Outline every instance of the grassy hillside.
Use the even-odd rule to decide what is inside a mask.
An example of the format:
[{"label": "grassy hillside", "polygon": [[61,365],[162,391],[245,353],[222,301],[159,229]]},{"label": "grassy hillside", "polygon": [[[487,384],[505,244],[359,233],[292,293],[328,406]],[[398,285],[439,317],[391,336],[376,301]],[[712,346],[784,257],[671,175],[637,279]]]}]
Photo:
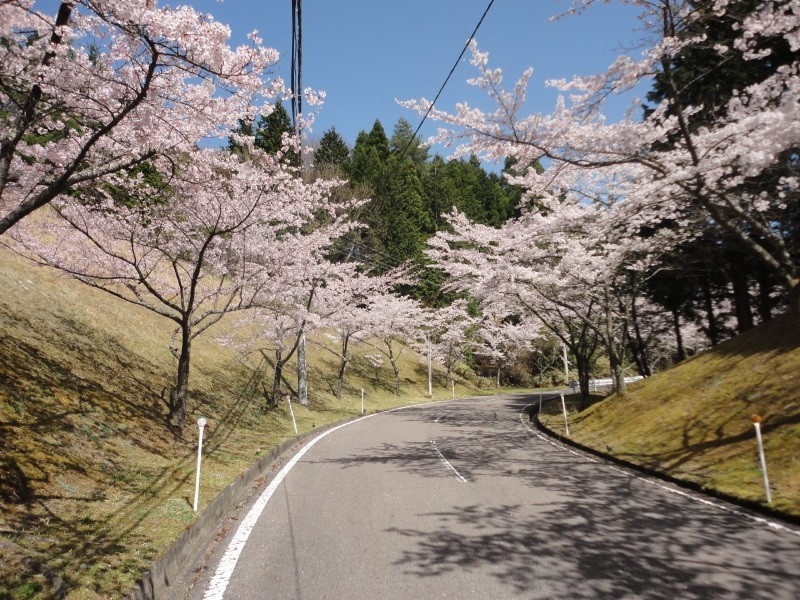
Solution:
[{"label": "grassy hillside", "polygon": [[[763,417],[762,429],[774,508],[800,516],[800,319],[783,316],[720,345],[669,370],[631,386],[626,397],[611,397],[570,418],[570,437],[588,446],[710,488],[756,502],[766,502],[751,415],[757,414]],[[553,408],[543,420],[556,431],[564,433],[563,419]]]},{"label": "grassy hillside", "polygon": [[[225,334],[224,324],[194,342],[187,426],[182,439],[163,426],[166,412],[161,393],[171,385],[176,361],[167,349],[173,329],[168,321],[32,264],[0,248],[0,598],[51,598],[54,590],[66,588],[70,599],[119,597],[129,590],[141,571],[174,540],[192,518],[197,417],[208,417],[201,498],[201,509],[260,454],[294,434],[287,404],[266,411],[263,385],[272,383],[269,365],[213,343],[213,336]],[[310,380],[310,407],[295,407],[301,432],[360,413],[360,387],[365,389],[367,411],[425,400],[426,372],[416,355],[408,351],[402,360],[402,396],[392,395],[393,381],[389,366],[376,369],[365,361],[355,362],[348,378],[349,387],[340,402],[332,396],[336,357],[311,345],[309,350]],[[438,387],[437,398],[449,397],[451,391]],[[472,389],[456,386],[456,394],[475,393]]]}]

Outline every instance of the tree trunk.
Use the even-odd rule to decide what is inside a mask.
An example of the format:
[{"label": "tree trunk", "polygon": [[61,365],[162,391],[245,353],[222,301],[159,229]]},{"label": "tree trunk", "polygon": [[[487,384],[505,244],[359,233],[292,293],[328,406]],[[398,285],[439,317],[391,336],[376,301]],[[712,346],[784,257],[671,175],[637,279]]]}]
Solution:
[{"label": "tree trunk", "polygon": [[611,366],[613,382],[613,391],[620,396],[625,396],[627,391],[627,385],[625,379],[623,366],[616,356],[611,362]]},{"label": "tree trunk", "polygon": [[747,274],[745,271],[739,268],[732,268],[730,272],[733,289],[733,296],[738,333],[742,333],[753,328],[754,324],[753,319]]},{"label": "tree trunk", "polygon": [[500,366],[498,366],[496,372],[496,387],[499,388],[501,384],[501,380],[500,376],[501,374],[501,370]]},{"label": "tree trunk", "polygon": [[305,332],[301,332],[299,342],[297,348],[297,361],[298,383],[298,403],[306,407],[308,404],[308,388],[307,369],[306,346]]},{"label": "tree trunk", "polygon": [[173,414],[168,415],[171,421],[173,419],[179,431],[183,430],[185,423],[190,367],[191,343],[191,331],[188,323],[183,323],[181,327],[181,350],[179,355],[178,364],[176,392],[176,400],[173,410]]},{"label": "tree trunk", "polygon": [[708,282],[703,280],[702,286],[704,305],[708,324],[707,333],[711,345],[714,346],[719,343],[719,332],[714,311],[713,300]]},{"label": "tree trunk", "polygon": [[614,334],[614,319],[611,307],[611,296],[608,284],[606,284],[605,293],[606,308],[605,311],[605,327],[606,347],[609,358],[612,377],[612,391],[621,396],[626,395],[626,388],[624,377],[623,363],[626,352],[627,340],[626,341],[627,325],[627,320],[623,321],[620,334],[621,339],[617,341]]},{"label": "tree trunk", "polygon": [[282,375],[282,370],[284,363],[282,356],[282,351],[280,348],[275,350],[275,368],[272,393],[271,404],[273,407],[278,406]]},{"label": "tree trunk", "polygon": [[772,319],[772,302],[771,293],[773,288],[770,273],[765,267],[761,266],[757,269],[756,276],[759,290],[757,308],[761,322],[766,322]]},{"label": "tree trunk", "polygon": [[633,345],[633,353],[639,374],[645,377],[652,375],[652,369],[647,358],[646,349],[645,344],[642,337],[638,319],[638,312],[635,301],[632,306],[632,310],[631,314],[635,337],[635,345]]},{"label": "tree trunk", "polygon": [[342,336],[342,341],[340,363],[338,374],[337,384],[335,392],[336,399],[341,399],[346,369],[349,363],[348,348],[349,336]]},{"label": "tree trunk", "polygon": [[791,314],[796,316],[800,316],[800,280],[794,280],[793,285],[789,289],[789,306]]},{"label": "tree trunk", "polygon": [[394,394],[399,396],[400,392],[400,378],[399,369],[395,360],[392,358],[390,360],[394,373]]},{"label": "tree trunk", "polygon": [[575,353],[575,363],[578,374],[578,378],[580,391],[580,411],[584,410],[589,406],[590,397],[589,380],[590,382],[589,361],[579,353]]},{"label": "tree trunk", "polygon": [[685,348],[684,350],[682,335],[680,329],[680,316],[677,310],[672,311],[674,333],[675,333],[677,349],[677,362],[683,361],[686,357]]}]

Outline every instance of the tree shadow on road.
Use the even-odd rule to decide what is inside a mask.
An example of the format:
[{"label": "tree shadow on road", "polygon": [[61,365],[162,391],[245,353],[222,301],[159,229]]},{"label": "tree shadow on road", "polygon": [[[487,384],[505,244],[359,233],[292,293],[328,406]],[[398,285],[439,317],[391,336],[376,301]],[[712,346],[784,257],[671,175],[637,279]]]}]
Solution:
[{"label": "tree shadow on road", "polygon": [[655,490],[646,483],[622,473],[604,473],[591,464],[577,464],[553,451],[517,474],[537,489],[538,504],[456,505],[452,510],[416,515],[436,525],[434,530],[389,528],[387,532],[402,549],[394,564],[406,573],[425,579],[454,571],[489,571],[492,576],[527,598],[568,598],[577,600],[601,598],[690,599],[727,598],[796,598],[800,593],[800,541],[789,534],[774,533],[734,515]]}]

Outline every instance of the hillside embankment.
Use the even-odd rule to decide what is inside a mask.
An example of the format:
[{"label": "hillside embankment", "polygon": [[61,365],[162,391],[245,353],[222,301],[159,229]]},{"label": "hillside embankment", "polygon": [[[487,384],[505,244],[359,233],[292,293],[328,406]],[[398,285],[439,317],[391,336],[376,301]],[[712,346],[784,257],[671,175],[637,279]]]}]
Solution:
[{"label": "hillside embankment", "polygon": [[[166,427],[168,389],[174,384],[175,360],[169,349],[173,328],[167,320],[29,262],[0,247],[0,600],[63,597],[82,600],[125,596],[140,575],[195,518],[192,509],[198,416],[207,417],[199,509],[203,508],[255,460],[294,435],[288,403],[269,409],[264,390],[271,390],[272,364],[260,353],[243,354],[214,340],[226,336],[225,321],[194,342],[187,426],[181,433]],[[750,414],[761,414],[775,508],[800,514],[800,395],[795,388],[800,365],[800,324],[784,317],[688,361],[673,370],[632,386],[626,398],[610,398],[571,418],[571,435],[587,445],[757,502],[764,499]],[[411,351],[404,352],[401,362],[401,394],[395,397],[392,368],[367,359],[370,347],[357,347],[341,400],[334,396],[338,364],[322,336],[309,346],[310,406],[294,408],[300,433],[360,414],[362,388],[367,412],[423,401],[427,391],[425,363]],[[459,396],[487,393],[462,382],[455,389]],[[440,372],[434,400],[450,398]],[[294,381],[292,362],[285,371],[289,385]],[[552,428],[563,427],[563,420],[553,419]]]},{"label": "hillside embankment", "polygon": [[[66,597],[70,599],[120,598],[130,591],[138,577],[192,521],[198,417],[206,417],[200,511],[257,458],[295,435],[289,405],[284,401],[272,409],[264,392],[272,390],[272,363],[258,351],[246,355],[214,341],[229,334],[224,320],[193,343],[187,426],[181,433],[166,426],[168,390],[172,387],[177,362],[169,348],[174,326],[167,320],[0,249],[0,599]],[[309,407],[293,406],[299,433],[359,415],[363,388],[366,412],[427,400],[427,366],[409,349],[401,357],[401,395],[394,395],[394,376],[389,365],[378,366],[364,357],[375,349],[356,347],[341,400],[334,397],[338,360],[324,345],[334,343],[322,336],[309,342]],[[441,373],[437,373],[434,399],[450,398]],[[456,381],[456,395],[481,393],[463,381]],[[296,385],[294,362],[283,369],[287,385]]]},{"label": "hillside embankment", "polygon": [[[630,386],[625,396],[612,396],[569,418],[570,439],[591,448],[724,494],[767,505],[752,416],[760,415],[772,500],[770,507],[800,517],[800,318],[783,315],[683,362],[673,368]],[[565,432],[560,407],[550,406],[541,420],[545,425],[560,434]]]}]

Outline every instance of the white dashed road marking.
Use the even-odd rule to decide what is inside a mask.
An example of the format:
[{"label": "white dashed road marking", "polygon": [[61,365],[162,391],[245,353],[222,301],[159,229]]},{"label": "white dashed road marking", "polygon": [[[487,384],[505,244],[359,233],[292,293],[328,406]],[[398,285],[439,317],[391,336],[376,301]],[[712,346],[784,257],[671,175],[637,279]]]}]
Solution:
[{"label": "white dashed road marking", "polygon": [[440,458],[445,464],[455,475],[462,482],[466,483],[469,481],[465,478],[464,478],[442,454],[439,450],[434,440],[431,440],[431,444],[434,449]]}]

